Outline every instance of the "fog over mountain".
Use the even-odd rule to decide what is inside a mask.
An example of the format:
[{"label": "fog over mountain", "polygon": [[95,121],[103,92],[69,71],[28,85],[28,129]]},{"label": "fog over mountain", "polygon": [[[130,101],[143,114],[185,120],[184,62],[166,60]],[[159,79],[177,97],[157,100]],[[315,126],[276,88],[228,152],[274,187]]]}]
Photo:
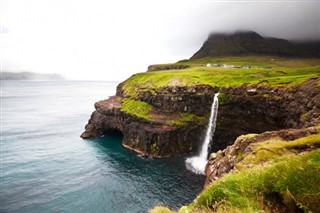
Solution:
[{"label": "fog over mountain", "polygon": [[257,33],[252,31],[237,31],[233,33],[214,33],[210,34],[208,38],[204,43],[200,49],[190,58],[195,59],[207,57],[224,56],[254,55],[268,55],[284,57],[292,57],[315,58],[320,58],[320,41],[316,42],[301,42],[289,42],[288,40],[276,38],[265,38]]}]

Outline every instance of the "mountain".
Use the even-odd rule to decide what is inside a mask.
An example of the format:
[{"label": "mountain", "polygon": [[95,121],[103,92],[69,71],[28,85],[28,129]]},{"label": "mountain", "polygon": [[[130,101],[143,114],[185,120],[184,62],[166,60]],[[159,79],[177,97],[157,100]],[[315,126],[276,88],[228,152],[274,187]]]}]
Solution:
[{"label": "mountain", "polygon": [[62,80],[64,79],[61,75],[57,74],[45,74],[29,72],[1,72],[1,76],[0,79],[3,80]]},{"label": "mountain", "polygon": [[232,34],[222,33],[214,33],[210,34],[208,38],[204,43],[200,49],[190,58],[193,59],[197,59],[206,57],[219,56],[228,56],[251,55],[268,55],[290,57],[320,57],[320,41],[308,42],[291,42],[284,39],[272,38],[265,38],[255,32],[251,31],[238,31]]}]

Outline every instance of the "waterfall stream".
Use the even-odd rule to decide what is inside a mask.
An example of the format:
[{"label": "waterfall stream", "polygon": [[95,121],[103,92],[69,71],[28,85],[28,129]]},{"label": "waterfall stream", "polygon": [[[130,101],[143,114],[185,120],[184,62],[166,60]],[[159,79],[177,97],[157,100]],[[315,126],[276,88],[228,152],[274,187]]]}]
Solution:
[{"label": "waterfall stream", "polygon": [[216,93],[214,97],[213,102],[211,109],[211,113],[207,129],[205,138],[202,145],[201,151],[198,156],[193,157],[189,158],[186,159],[186,166],[187,168],[195,173],[200,174],[204,174],[205,170],[205,167],[207,163],[208,151],[208,147],[211,141],[215,131],[218,108],[219,103],[218,102],[218,97],[219,93]]}]

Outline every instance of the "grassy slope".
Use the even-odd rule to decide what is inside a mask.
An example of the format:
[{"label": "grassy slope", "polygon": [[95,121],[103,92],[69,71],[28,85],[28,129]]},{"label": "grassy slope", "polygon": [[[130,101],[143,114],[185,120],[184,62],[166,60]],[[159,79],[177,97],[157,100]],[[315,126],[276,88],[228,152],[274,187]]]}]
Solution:
[{"label": "grassy slope", "polygon": [[153,107],[147,103],[142,101],[132,99],[128,98],[125,98],[123,101],[121,111],[126,112],[130,114],[134,115],[138,117],[146,119],[150,119],[151,118],[150,111],[151,111]]},{"label": "grassy slope", "polygon": [[219,212],[257,212],[264,209],[271,209],[273,204],[279,202],[279,196],[288,207],[296,205],[301,208],[307,210],[319,211],[319,196],[320,178],[319,173],[320,163],[320,149],[304,155],[284,157],[265,166],[244,170],[236,174],[230,174],[214,183],[201,193],[194,203],[187,207],[182,208],[180,212],[185,212],[197,208],[201,208],[206,209],[216,207],[212,210]]},{"label": "grassy slope", "polygon": [[[123,111],[127,112],[141,118],[148,119],[152,119],[151,111],[153,107],[141,101],[135,101],[138,97],[139,93],[143,91],[149,91],[153,94],[156,94],[156,90],[161,87],[170,85],[187,86],[202,84],[206,84],[219,87],[238,86],[244,83],[258,83],[267,80],[266,84],[273,85],[281,85],[290,86],[295,85],[315,76],[320,76],[320,60],[316,59],[298,59],[276,58],[259,56],[245,57],[226,57],[208,58],[196,60],[186,60],[175,63],[188,66],[189,68],[181,70],[173,70],[149,72],[138,73],[126,80],[123,87],[126,98],[124,104]],[[248,65],[252,67],[250,69],[232,68],[227,69],[223,68],[206,67],[206,63],[217,64],[221,64],[225,63],[239,66]],[[195,115],[189,114],[181,114],[180,119],[172,120],[172,124],[183,125],[187,122],[191,121]],[[162,66],[168,66],[167,63]]]},{"label": "grassy slope", "polygon": [[[320,178],[319,174],[320,170],[320,133],[314,135],[310,135],[291,141],[285,141],[278,137],[270,138],[259,143],[251,144],[252,152],[240,154],[243,156],[238,156],[239,161],[236,163],[235,167],[239,172],[235,174],[230,173],[212,184],[199,195],[191,205],[180,208],[179,212],[255,212],[263,210],[270,210],[276,206],[283,206],[285,203],[288,209],[297,207],[296,206],[304,210],[320,211]],[[159,207],[160,212],[165,212],[165,207]],[[317,126],[315,131],[320,132],[320,126]],[[241,137],[256,137],[253,134]],[[157,207],[150,212],[157,213]],[[169,213],[172,210],[167,209]],[[283,203],[279,202],[281,199]]]},{"label": "grassy slope", "polygon": [[319,59],[286,58],[282,57],[262,56],[232,56],[228,57],[224,56],[222,57],[206,58],[199,59],[193,60],[182,60],[176,63],[179,64],[183,64],[191,66],[197,66],[206,65],[207,63],[216,64],[223,64],[223,63],[236,65],[241,66],[247,65],[251,66],[262,67],[266,68],[269,67],[279,67],[296,68],[316,66],[320,65]]},{"label": "grassy slope", "polygon": [[[173,81],[180,86],[190,86],[200,84],[208,84],[214,86],[226,86],[238,86],[244,83],[257,83],[263,80],[267,80],[269,85],[277,85],[284,84],[289,86],[297,84],[315,76],[319,76],[320,72],[320,60],[316,59],[294,59],[277,58],[273,60],[269,57],[225,57],[223,58],[210,58],[198,60],[192,60],[180,61],[179,63],[190,66],[190,68],[179,70],[160,71],[139,73],[134,75],[126,81],[124,87],[125,95],[135,98],[142,90],[148,90],[153,92],[158,88],[171,84]],[[251,69],[232,68],[206,67],[206,63],[213,63],[239,65],[250,65]]]}]

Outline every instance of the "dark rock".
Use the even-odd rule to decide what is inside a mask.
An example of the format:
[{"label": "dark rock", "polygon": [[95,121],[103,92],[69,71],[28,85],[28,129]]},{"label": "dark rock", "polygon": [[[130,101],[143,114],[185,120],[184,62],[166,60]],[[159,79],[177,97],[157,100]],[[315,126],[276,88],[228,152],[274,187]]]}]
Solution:
[{"label": "dark rock", "polygon": [[218,92],[218,88],[212,87],[208,85],[199,85],[191,87],[186,87],[176,86],[170,87],[166,86],[161,88],[156,91],[156,95],[149,92],[141,92],[139,95],[139,99],[146,102],[150,104],[156,108],[163,111],[178,112],[182,112],[193,113],[197,115],[204,115],[210,112],[212,102],[214,95],[214,93]]},{"label": "dark rock", "polygon": [[197,150],[204,127],[201,125],[195,125],[191,124],[182,126],[176,125],[170,122],[168,123],[166,119],[171,118],[168,114],[167,117],[163,116],[158,120],[149,120],[137,117],[122,111],[121,110],[122,97],[114,96],[107,100],[103,100],[96,103],[95,104],[96,111],[92,113],[91,117],[88,123],[85,127],[85,132],[80,136],[83,138],[97,137],[114,132],[121,132],[123,135],[123,146],[136,152],[143,156],[158,157],[167,157],[179,155]]},{"label": "dark rock", "polygon": [[320,123],[320,89],[317,85],[318,79],[311,79],[306,82],[293,87],[275,87],[271,88],[266,86],[254,85],[245,84],[239,87],[221,88],[220,90],[224,95],[223,99],[220,97],[220,102],[217,121],[217,127],[213,139],[213,145],[210,147],[212,152],[225,148],[227,145],[231,145],[238,136],[249,133],[261,133],[267,131],[277,130],[285,128],[300,128],[313,126]]},{"label": "dark rock", "polygon": [[190,66],[185,65],[173,64],[170,64],[166,65],[150,65],[148,68],[149,73],[151,71],[156,71],[167,70],[171,70],[176,69],[174,70],[185,69],[189,67]]}]

